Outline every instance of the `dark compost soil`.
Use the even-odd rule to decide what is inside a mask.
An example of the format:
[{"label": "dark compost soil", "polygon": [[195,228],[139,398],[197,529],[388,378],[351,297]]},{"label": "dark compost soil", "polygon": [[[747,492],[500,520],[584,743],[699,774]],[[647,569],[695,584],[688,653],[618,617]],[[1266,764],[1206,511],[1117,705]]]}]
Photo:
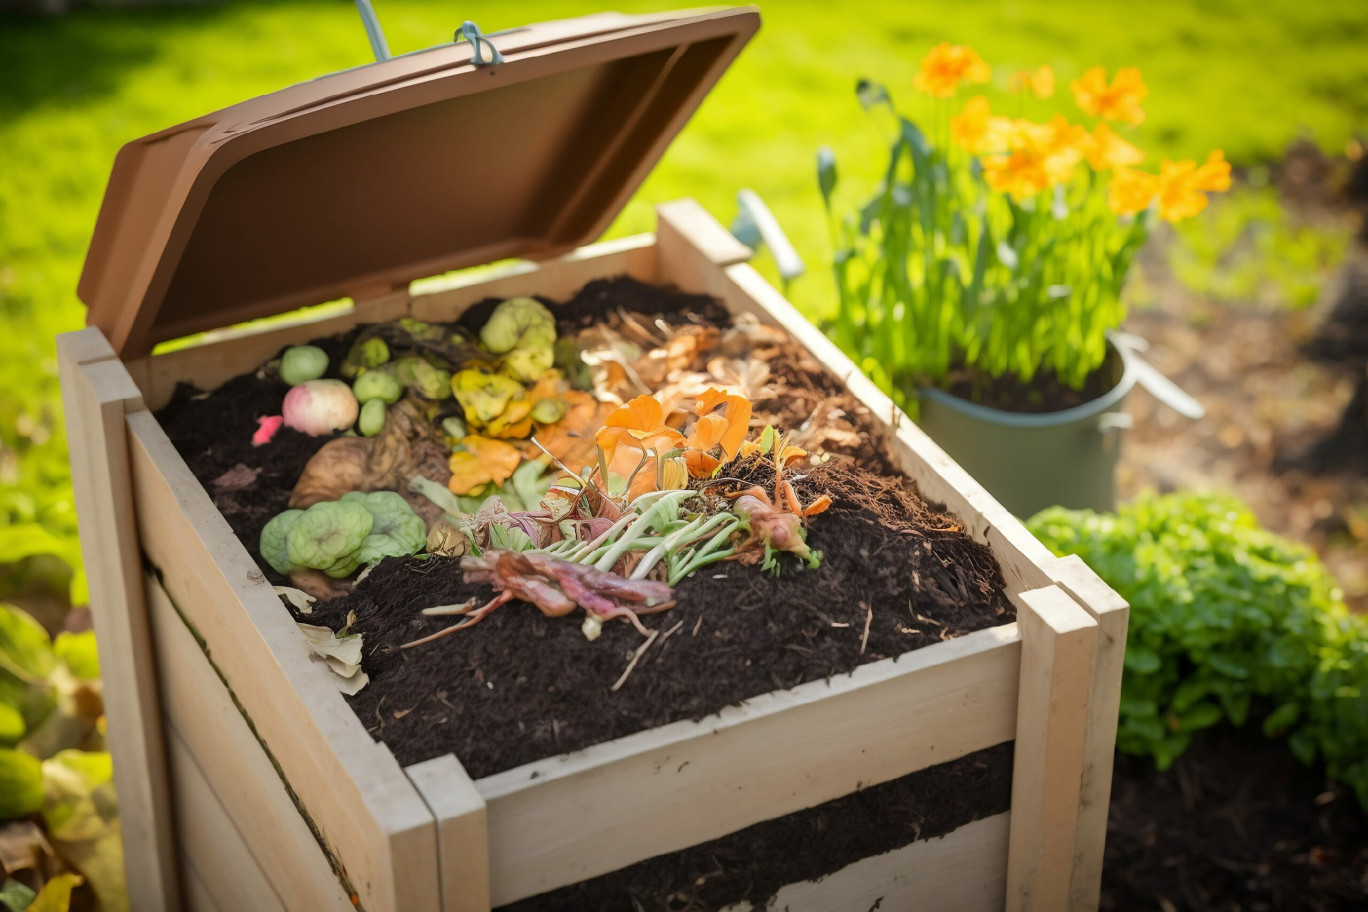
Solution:
[{"label": "dark compost soil", "polygon": [[[503,607],[472,629],[419,648],[400,651],[399,645],[447,626],[452,619],[423,617],[421,608],[491,597],[490,588],[465,582],[456,560],[385,560],[350,596],[317,606],[307,621],[339,628],[351,610],[365,639],[363,666],[372,680],[351,702],[365,726],[406,765],[453,751],[475,778],[678,720],[704,716],[762,693],[849,672],[857,666],[1014,619],[999,570],[986,546],[974,543],[951,517],[927,508],[906,483],[848,465],[823,467],[795,484],[804,501],[826,489],[836,503],[813,522],[808,543],[825,554],[818,571],[801,570],[790,560],[778,578],[732,563],[716,564],[678,586],[678,606],[643,621],[662,633],[617,693],[610,690],[643,640],[627,623],[607,624],[598,642],[587,642],[576,619],[549,619],[520,602]],[[283,430],[267,448],[250,446],[257,416],[277,413],[286,388],[266,373],[242,375],[208,396],[183,386],[159,417],[170,438],[253,556],[264,523],[283,509],[304,463],[326,440]],[[550,303],[565,331],[619,308],[675,322],[700,319],[723,324],[727,316],[712,299],[620,279],[592,283],[565,305]],[[262,471],[253,484],[215,484],[238,465]],[[316,342],[339,362],[351,336]],[[807,381],[836,396],[841,389],[835,378],[816,376]],[[775,376],[790,375],[798,366],[772,363]],[[872,456],[868,469],[886,471],[886,462]],[[482,318],[479,305],[466,319],[475,326]],[[286,582],[264,565],[268,579]]]},{"label": "dark compost soil", "polygon": [[1008,742],[784,817],[770,820],[683,851],[646,860],[607,875],[501,907],[504,912],[698,912],[721,909],[744,900],[760,909],[784,885],[819,879],[861,859],[877,856],[918,841],[940,837],[970,822],[1007,811],[1010,803],[1013,744]]},{"label": "dark compost soil", "polygon": [[1322,771],[1300,764],[1282,742],[1265,739],[1253,724],[1243,731],[1223,727],[1197,733],[1188,751],[1167,772],[1157,772],[1149,759],[1118,755],[1111,800],[1101,907],[1104,912],[1274,912],[1345,912],[1368,909],[1368,819],[1348,789],[1326,781]]}]

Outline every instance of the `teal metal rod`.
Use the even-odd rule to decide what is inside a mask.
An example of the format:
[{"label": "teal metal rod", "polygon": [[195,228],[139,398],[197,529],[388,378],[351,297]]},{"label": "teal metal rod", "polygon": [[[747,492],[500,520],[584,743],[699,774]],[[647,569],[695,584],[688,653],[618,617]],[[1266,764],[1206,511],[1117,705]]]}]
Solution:
[{"label": "teal metal rod", "polygon": [[377,62],[382,62],[390,59],[391,55],[383,31],[370,0],[354,0],[366,31],[372,50]]}]

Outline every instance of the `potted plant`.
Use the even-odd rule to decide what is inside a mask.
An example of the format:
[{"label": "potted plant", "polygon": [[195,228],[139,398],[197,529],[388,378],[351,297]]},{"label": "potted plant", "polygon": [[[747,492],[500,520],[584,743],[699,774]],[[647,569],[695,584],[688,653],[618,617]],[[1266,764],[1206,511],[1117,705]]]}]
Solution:
[{"label": "potted plant", "polygon": [[[990,82],[991,69],[971,48],[941,44],[925,56],[913,84],[920,94],[920,123],[897,110],[886,88],[863,80],[857,88],[862,106],[891,123],[894,135],[887,166],[875,193],[853,211],[838,211],[835,156],[825,147],[819,154],[819,183],[831,227],[839,308],[831,329],[836,342],[937,441],[1007,506],[1023,516],[1051,504],[1105,508],[1113,506],[1123,399],[1137,381],[1194,418],[1202,409],[1137,357],[1137,347],[1117,333],[1127,313],[1121,293],[1131,265],[1157,218],[1176,223],[1203,210],[1209,193],[1228,189],[1231,169],[1218,149],[1204,163],[1163,161],[1155,173],[1141,169],[1146,154],[1119,133],[1142,122],[1146,88],[1136,68],[1122,68],[1109,80],[1103,67],[1092,68],[1069,87],[1089,127],[1057,114],[1046,122],[997,114],[983,93],[951,110],[960,87]],[[1054,93],[1054,72],[1047,66],[1012,77],[1013,109],[1021,111]]]}]

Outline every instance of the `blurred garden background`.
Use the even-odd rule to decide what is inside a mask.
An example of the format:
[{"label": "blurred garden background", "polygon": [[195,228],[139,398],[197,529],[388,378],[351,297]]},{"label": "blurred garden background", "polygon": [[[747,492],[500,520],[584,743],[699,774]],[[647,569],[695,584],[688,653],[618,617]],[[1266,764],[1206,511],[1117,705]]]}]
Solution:
[{"label": "blurred garden background", "polygon": [[[1295,612],[1368,611],[1368,263],[1360,246],[1368,195],[1368,6],[1357,0],[1145,3],[1009,0],[851,5],[786,0],[762,5],[765,25],[610,231],[615,236],[651,229],[655,203],[691,195],[725,222],[735,214],[737,190],[751,188],[767,202],[809,266],[789,295],[814,320],[832,316],[831,243],[816,176],[815,150],[829,145],[843,165],[842,184],[876,178],[883,141],[854,95],[855,80],[868,76],[902,101],[925,51],[942,40],[970,45],[990,63],[1001,87],[1019,70],[1049,64],[1062,87],[1092,66],[1139,66],[1150,89],[1141,143],[1153,158],[1193,159],[1220,148],[1235,169],[1235,186],[1198,217],[1153,235],[1128,286],[1129,329],[1150,340],[1150,359],[1204,404],[1208,416],[1193,423],[1136,395],[1120,482],[1125,495],[1214,489],[1233,493],[1253,510],[1235,526],[1265,526],[1289,540],[1255,542],[1236,528],[1227,552],[1297,569]],[[351,3],[296,0],[82,7],[60,15],[37,15],[0,1],[0,601],[18,606],[50,635],[88,627],[56,370],[54,335],[85,325],[75,288],[113,156],[131,139],[261,93],[371,60],[369,47]],[[1108,908],[1261,908],[1204,904],[1224,883],[1254,883],[1272,868],[1294,872],[1253,892],[1272,908],[1337,909],[1368,895],[1368,829],[1349,792],[1325,785],[1322,771],[1295,766],[1253,770],[1269,788],[1299,788],[1309,796],[1297,814],[1249,824],[1255,837],[1288,843],[1276,860],[1239,858],[1239,845],[1223,845],[1219,862],[1170,862],[1192,875],[1175,879],[1161,858],[1109,886]],[[394,53],[446,42],[463,19],[475,19],[487,33],[529,22],[592,13],[601,7],[568,0],[450,3],[374,0]],[[89,682],[92,659],[68,640],[53,654],[35,645],[36,628],[12,611],[0,626],[0,685],[52,692],[59,667]],[[1202,788],[1220,813],[1252,799],[1177,763],[1178,778],[1151,782],[1152,765],[1118,786],[1117,806],[1128,815],[1170,805],[1175,821],[1195,812]],[[1157,597],[1144,582],[1167,571],[1107,563],[1103,529],[1089,545],[1052,519],[1035,524],[1051,545],[1083,552],[1131,600]],[[1202,551],[1152,512],[1138,518],[1136,535]],[[0,713],[0,748],[32,738],[39,711],[28,705],[8,731]],[[1160,822],[1146,832],[1138,815],[1118,844],[1136,849],[1171,837]],[[1067,90],[1032,102],[1032,117],[1074,110]],[[1256,573],[1179,598],[1218,598],[1222,585],[1258,588],[1268,580]],[[97,755],[99,730],[82,729],[62,745]],[[1220,734],[1241,757],[1259,755],[1234,725]],[[1199,727],[1245,720],[1247,698]],[[106,782],[109,773],[84,767],[61,781]],[[25,665],[5,658],[17,642],[42,655]],[[672,8],[666,2],[618,2],[623,13]],[[1255,712],[1275,710],[1280,694],[1255,691]],[[1202,646],[1164,657],[1189,667]],[[1200,854],[1201,847],[1183,843],[1170,857]],[[1163,738],[1193,733],[1174,722]]]}]

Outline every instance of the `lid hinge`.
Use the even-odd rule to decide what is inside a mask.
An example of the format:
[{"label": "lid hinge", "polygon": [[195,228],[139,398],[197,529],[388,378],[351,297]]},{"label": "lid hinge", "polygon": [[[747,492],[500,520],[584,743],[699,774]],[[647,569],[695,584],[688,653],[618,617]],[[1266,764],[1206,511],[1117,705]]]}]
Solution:
[{"label": "lid hinge", "polygon": [[[482,32],[474,21],[466,20],[453,37],[455,42],[466,40],[472,44],[473,48],[472,63],[477,66],[486,66],[504,63],[504,57],[488,38]],[[485,56],[486,48],[490,56]]]}]

